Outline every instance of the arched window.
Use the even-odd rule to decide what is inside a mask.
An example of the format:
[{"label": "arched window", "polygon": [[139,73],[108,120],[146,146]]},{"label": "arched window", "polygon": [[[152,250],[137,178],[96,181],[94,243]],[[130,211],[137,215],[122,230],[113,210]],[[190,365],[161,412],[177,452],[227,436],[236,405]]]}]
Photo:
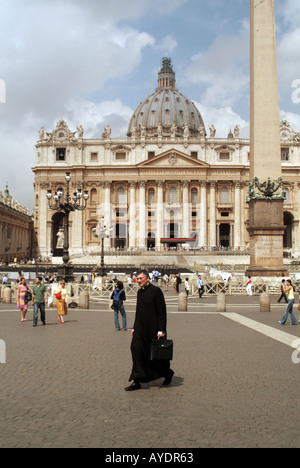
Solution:
[{"label": "arched window", "polygon": [[119,187],[117,190],[117,203],[118,205],[123,204],[127,203],[126,202],[125,191],[123,187]]},{"label": "arched window", "polygon": [[154,188],[150,188],[148,192],[148,203],[150,204],[154,204],[155,202],[155,192]]},{"label": "arched window", "polygon": [[97,190],[93,188],[92,190],[91,188],[90,197],[90,203],[92,204],[96,204],[97,202]]},{"label": "arched window", "polygon": [[175,187],[170,187],[169,190],[169,203],[177,203],[177,188]]},{"label": "arched window", "polygon": [[286,196],[285,201],[284,199],[284,204],[289,204],[290,202],[290,193],[288,188],[285,188]]},{"label": "arched window", "polygon": [[229,203],[229,192],[227,187],[222,187],[221,190],[221,203]]},{"label": "arched window", "polygon": [[191,203],[192,203],[196,204],[198,201],[198,192],[197,188],[192,188],[191,193]]}]

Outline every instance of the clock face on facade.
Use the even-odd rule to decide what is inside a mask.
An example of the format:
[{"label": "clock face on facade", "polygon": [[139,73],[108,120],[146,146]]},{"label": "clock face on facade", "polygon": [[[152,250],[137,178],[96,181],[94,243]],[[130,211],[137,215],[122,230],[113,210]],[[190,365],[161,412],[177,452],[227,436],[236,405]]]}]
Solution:
[{"label": "clock face on facade", "polygon": [[280,134],[281,139],[284,140],[288,140],[290,136],[290,132],[287,130],[282,130]]},{"label": "clock face on facade", "polygon": [[66,138],[66,133],[63,131],[58,131],[57,136],[58,139],[62,140]]}]

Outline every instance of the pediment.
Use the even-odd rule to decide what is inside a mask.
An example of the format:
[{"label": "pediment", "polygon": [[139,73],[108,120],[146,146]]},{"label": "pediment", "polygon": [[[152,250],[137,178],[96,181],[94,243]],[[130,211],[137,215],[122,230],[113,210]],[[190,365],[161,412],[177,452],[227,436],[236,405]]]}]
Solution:
[{"label": "pediment", "polygon": [[200,168],[198,167],[204,168],[208,168],[209,166],[208,164],[202,161],[195,159],[190,156],[175,149],[171,149],[152,158],[142,162],[137,165],[137,167],[144,167],[154,168],[158,167],[162,168],[185,168],[189,167]]}]

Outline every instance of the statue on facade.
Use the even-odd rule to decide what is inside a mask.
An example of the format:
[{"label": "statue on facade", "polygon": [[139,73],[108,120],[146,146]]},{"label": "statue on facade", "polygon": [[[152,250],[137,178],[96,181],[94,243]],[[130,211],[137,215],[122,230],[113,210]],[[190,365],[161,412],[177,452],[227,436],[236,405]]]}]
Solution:
[{"label": "statue on facade", "polygon": [[239,127],[237,124],[234,129],[234,134],[235,138],[239,138],[239,134],[240,132]]},{"label": "statue on facade", "polygon": [[62,228],[60,228],[57,234],[57,241],[56,248],[59,249],[63,249],[64,243],[64,229]]},{"label": "statue on facade", "polygon": [[213,124],[210,128],[210,138],[215,138],[216,132],[216,130]]},{"label": "statue on facade", "polygon": [[78,138],[83,138],[84,130],[81,124],[78,128],[77,126],[78,136]]},{"label": "statue on facade", "polygon": [[39,140],[43,140],[44,138],[44,126],[42,126],[39,130]]}]

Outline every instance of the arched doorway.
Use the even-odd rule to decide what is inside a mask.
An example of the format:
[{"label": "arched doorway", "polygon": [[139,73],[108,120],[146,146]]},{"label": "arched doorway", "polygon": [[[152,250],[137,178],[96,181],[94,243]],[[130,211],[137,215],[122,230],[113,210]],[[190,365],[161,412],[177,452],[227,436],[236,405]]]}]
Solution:
[{"label": "arched doorway", "polygon": [[230,233],[231,231],[230,224],[220,224],[219,239],[219,244],[221,247],[228,248],[230,247]]},{"label": "arched doorway", "polygon": [[148,234],[147,243],[147,250],[153,250],[155,248],[156,244],[155,234],[153,232],[149,232]]},{"label": "arched doorway", "polygon": [[284,212],[284,224],[286,228],[283,239],[283,247],[287,249],[292,249],[293,247],[293,229],[294,217],[291,213],[287,212]]},{"label": "arched doorway", "polygon": [[57,247],[58,239],[58,233],[61,228],[64,228],[64,222],[65,214],[61,212],[60,212],[53,214],[52,221],[52,242],[51,247],[53,254],[54,257],[61,257],[63,253],[63,249]]}]

